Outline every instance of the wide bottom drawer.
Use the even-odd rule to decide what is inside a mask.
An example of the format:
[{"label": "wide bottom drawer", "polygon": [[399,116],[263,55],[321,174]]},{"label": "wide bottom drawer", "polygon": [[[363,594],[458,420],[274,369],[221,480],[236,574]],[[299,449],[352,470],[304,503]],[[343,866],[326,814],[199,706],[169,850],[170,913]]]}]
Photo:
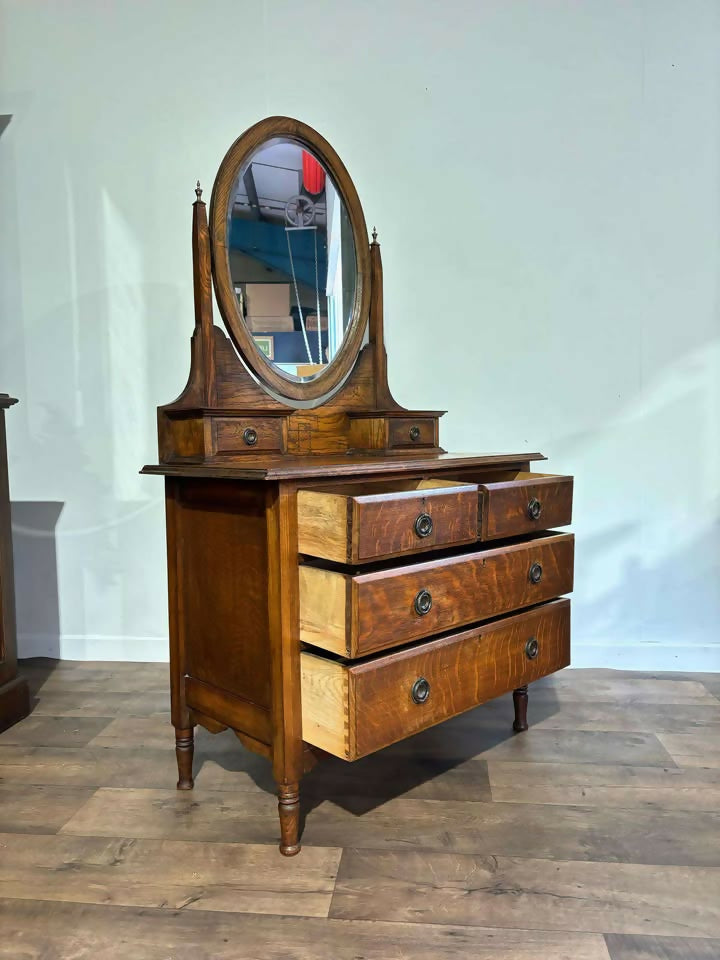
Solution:
[{"label": "wide bottom drawer", "polygon": [[354,760],[570,664],[570,601],[564,598],[527,611],[387,655],[374,657],[354,663],[332,660],[304,650],[301,655],[303,740],[343,759]]}]

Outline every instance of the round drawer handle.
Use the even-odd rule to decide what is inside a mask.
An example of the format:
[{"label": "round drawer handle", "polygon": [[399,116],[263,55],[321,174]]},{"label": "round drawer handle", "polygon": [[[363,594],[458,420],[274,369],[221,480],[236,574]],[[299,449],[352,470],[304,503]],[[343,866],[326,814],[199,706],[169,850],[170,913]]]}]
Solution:
[{"label": "round drawer handle", "polygon": [[543,573],[542,565],[538,562],[534,562],[530,567],[528,577],[531,583],[536,584],[540,583]]},{"label": "round drawer handle", "polygon": [[525,647],[525,654],[528,659],[533,660],[537,658],[539,651],[539,645],[537,640],[534,636],[527,640]]},{"label": "round drawer handle", "polygon": [[432,606],[432,597],[429,591],[422,589],[417,594],[414,601],[414,609],[419,616],[424,616],[429,612]]},{"label": "round drawer handle", "polygon": [[527,514],[529,519],[534,521],[540,518],[542,511],[542,506],[541,501],[534,497],[530,499],[527,508]]},{"label": "round drawer handle", "polygon": [[249,427],[244,430],[243,435],[243,440],[247,446],[252,446],[257,443],[258,437],[257,431],[253,427]]},{"label": "round drawer handle", "polygon": [[414,702],[419,705],[424,703],[428,700],[430,693],[430,683],[423,677],[419,677],[414,683],[411,689],[411,697]]},{"label": "round drawer handle", "polygon": [[433,530],[433,521],[431,516],[426,513],[421,513],[417,518],[414,525],[416,535],[421,539],[430,536]]},{"label": "round drawer handle", "polygon": [[410,428],[409,435],[411,441],[415,442],[420,439],[421,433],[420,429],[416,424]]}]

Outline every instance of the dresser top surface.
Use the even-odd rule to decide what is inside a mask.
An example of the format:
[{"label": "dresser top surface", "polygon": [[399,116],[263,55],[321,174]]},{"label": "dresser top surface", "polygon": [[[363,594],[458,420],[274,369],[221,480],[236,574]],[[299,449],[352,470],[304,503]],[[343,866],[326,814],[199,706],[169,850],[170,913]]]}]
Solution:
[{"label": "dresser top surface", "polygon": [[353,454],[303,457],[273,456],[244,457],[241,463],[213,463],[155,464],[145,466],[141,472],[145,474],[185,477],[197,477],[225,479],[286,480],[310,478],[327,478],[379,474],[410,474],[464,468],[505,465],[511,466],[546,459],[540,452],[510,454],[491,453],[487,454],[451,453],[420,455]]}]

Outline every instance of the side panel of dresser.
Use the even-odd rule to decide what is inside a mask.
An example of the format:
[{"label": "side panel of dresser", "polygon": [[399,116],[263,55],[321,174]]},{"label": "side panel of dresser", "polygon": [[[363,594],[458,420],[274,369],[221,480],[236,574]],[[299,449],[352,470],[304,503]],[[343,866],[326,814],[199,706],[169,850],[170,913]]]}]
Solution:
[{"label": "side panel of dresser", "polygon": [[175,727],[184,730],[192,725],[191,710],[201,722],[205,717],[240,731],[269,747],[271,742],[271,674],[268,635],[269,623],[266,580],[268,563],[264,484],[207,480],[166,479],[172,692],[172,720]]},{"label": "side panel of dresser", "polygon": [[297,592],[296,504],[294,485],[246,481],[166,478],[171,688],[171,717],[176,733],[180,789],[192,789],[193,727],[198,723],[215,733],[230,727],[247,748],[270,758],[278,785],[283,853],[296,852],[299,781],[308,758],[302,740]]},{"label": "side panel of dresser", "polygon": [[25,680],[18,676],[12,545],[5,425],[5,411],[0,401],[0,732],[28,714],[30,709],[28,688]]}]

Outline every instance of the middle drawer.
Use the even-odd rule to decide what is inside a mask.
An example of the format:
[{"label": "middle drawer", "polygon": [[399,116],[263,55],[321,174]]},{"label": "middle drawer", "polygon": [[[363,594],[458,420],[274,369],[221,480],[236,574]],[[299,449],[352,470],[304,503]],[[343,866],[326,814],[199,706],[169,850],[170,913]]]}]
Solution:
[{"label": "middle drawer", "polygon": [[574,538],[571,533],[544,536],[520,543],[365,573],[349,574],[308,565],[300,565],[300,640],[351,659],[529,606],[570,592],[573,587]]}]

